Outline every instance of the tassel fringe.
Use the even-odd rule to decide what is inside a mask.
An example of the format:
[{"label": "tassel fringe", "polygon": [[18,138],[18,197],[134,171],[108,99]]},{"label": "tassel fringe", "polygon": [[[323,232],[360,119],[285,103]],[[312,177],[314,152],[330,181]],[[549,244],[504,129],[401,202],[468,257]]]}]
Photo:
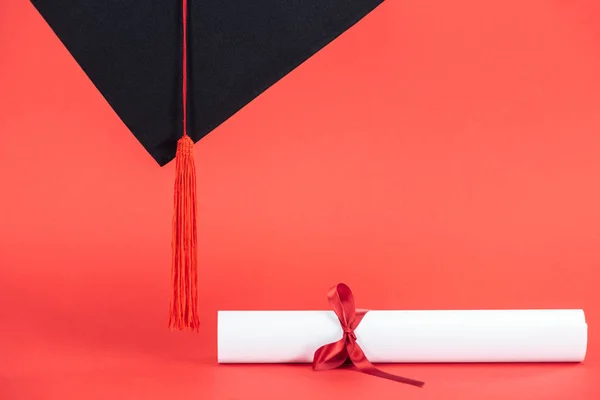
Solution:
[{"label": "tassel fringe", "polygon": [[169,327],[173,330],[180,330],[189,329],[196,331],[199,327],[198,304],[198,279],[196,218],[197,212],[195,165],[193,155],[194,143],[187,134],[178,140],[176,155],[176,178],[174,192],[174,209],[172,239],[172,269],[171,273],[172,285],[172,292],[170,306]]}]

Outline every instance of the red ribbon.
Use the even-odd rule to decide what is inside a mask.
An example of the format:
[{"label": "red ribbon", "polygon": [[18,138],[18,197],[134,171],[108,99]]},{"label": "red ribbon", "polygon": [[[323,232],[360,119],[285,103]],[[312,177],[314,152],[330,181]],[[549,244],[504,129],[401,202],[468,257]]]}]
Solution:
[{"label": "red ribbon", "polygon": [[385,372],[378,369],[368,360],[358,343],[354,331],[358,326],[368,310],[356,310],[354,299],[351,289],[347,285],[340,283],[330,289],[328,293],[328,300],[333,310],[339,319],[343,332],[343,336],[339,341],[327,344],[316,350],[313,359],[313,367],[314,371],[328,370],[337,368],[349,361],[361,372],[371,375],[395,381],[420,387],[424,386],[424,382],[414,380]]}]

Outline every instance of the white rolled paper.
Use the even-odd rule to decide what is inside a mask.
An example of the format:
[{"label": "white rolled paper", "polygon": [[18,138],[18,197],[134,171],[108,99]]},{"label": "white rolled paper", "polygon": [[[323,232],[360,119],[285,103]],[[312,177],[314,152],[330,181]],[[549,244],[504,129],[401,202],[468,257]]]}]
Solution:
[{"label": "white rolled paper", "polygon": [[[459,310],[437,311],[380,311],[372,310],[367,313],[355,331],[358,343],[371,363],[486,362],[580,362],[584,360],[587,347],[587,325],[583,310]],[[218,311],[218,363],[311,363],[315,351],[321,346],[341,339],[343,334],[339,321],[333,311]]]}]

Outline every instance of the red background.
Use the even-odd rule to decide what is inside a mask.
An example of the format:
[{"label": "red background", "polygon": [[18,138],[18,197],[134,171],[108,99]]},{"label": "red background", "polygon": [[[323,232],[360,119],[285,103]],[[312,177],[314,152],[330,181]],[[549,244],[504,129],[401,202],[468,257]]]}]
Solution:
[{"label": "red background", "polygon": [[[540,1],[418,0],[387,1],[352,29],[255,100],[196,146],[199,191],[201,333],[170,333],[167,328],[170,262],[170,233],[174,164],[159,168],[106,103],[28,1],[0,0],[0,399],[309,399],[505,399],[596,399],[600,394],[600,297],[599,293],[600,235],[600,7],[595,0]],[[588,356],[582,365],[389,365],[384,369],[428,382],[423,390],[347,371],[313,372],[309,366],[220,366],[216,364],[216,310],[221,309],[326,309],[326,289],[341,280],[353,287],[359,307],[379,309],[534,308],[584,308],[590,326]]]}]

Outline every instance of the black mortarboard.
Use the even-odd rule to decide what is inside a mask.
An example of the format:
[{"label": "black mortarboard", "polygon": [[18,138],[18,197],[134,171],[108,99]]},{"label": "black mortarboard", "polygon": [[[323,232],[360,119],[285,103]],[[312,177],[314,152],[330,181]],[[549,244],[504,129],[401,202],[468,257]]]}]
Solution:
[{"label": "black mortarboard", "polygon": [[192,148],[193,144],[226,120],[268,88],[353,25],[384,0],[67,0],[31,0],[34,5],[87,75],[126,125],[152,157],[162,166],[176,157],[175,211],[173,221],[173,295],[171,301],[170,327],[179,329],[198,326],[196,306],[197,294],[195,177]]}]

